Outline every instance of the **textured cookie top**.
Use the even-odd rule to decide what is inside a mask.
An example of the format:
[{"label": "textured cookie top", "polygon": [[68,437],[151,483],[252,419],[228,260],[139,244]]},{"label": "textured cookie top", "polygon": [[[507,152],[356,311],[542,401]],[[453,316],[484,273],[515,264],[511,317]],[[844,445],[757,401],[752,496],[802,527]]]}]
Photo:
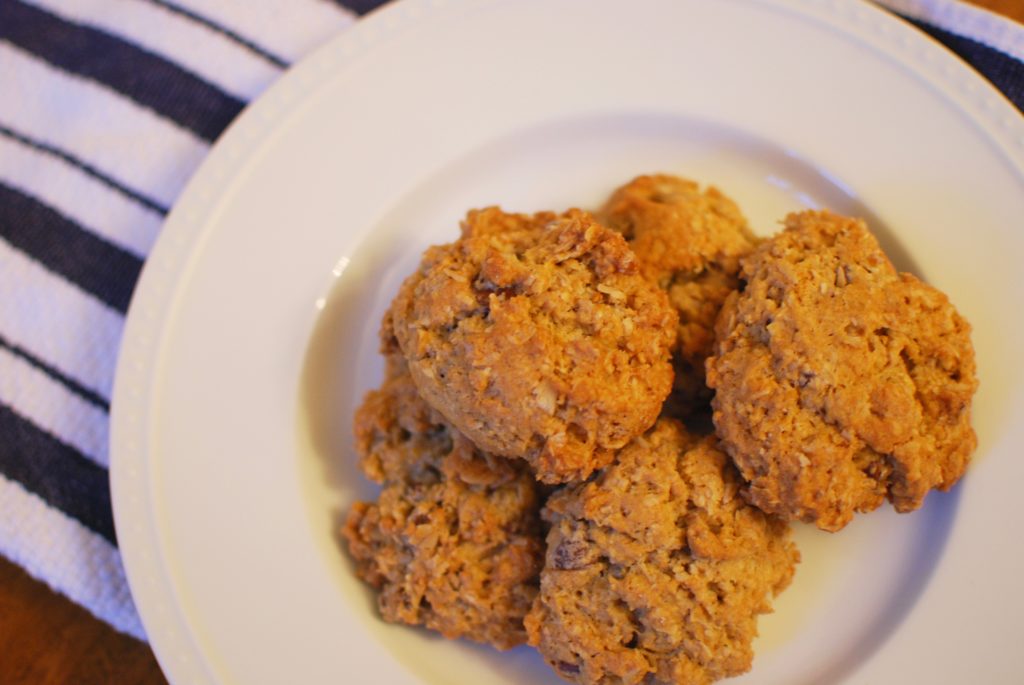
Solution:
[{"label": "textured cookie top", "polygon": [[390,310],[394,333],[423,398],[482,449],[502,456],[526,458],[544,482],[562,482],[583,478],[610,460],[613,452],[653,424],[673,381],[669,353],[675,335],[676,317],[664,294],[641,277],[632,253],[620,235],[599,225],[586,213],[519,215],[491,208],[468,213],[458,242],[428,249],[418,271],[404,283]]},{"label": "textured cookie top", "polygon": [[789,526],[745,503],[739,495],[741,480],[712,437],[694,438],[676,421],[662,418],[650,432],[634,440],[588,483],[566,486],[550,498],[543,514],[551,525],[540,593],[526,621],[529,638],[562,677],[580,684],[705,683],[746,671],[751,665],[757,615],[770,611],[770,598],[789,584],[799,555],[789,537]]},{"label": "textured cookie top", "polygon": [[708,360],[708,384],[716,390],[714,420],[718,434],[750,486],[750,500],[766,511],[816,524],[824,530],[839,530],[858,512],[873,510],[887,497],[901,513],[918,508],[930,488],[949,489],[963,473],[977,440],[970,424],[970,402],[977,385],[969,325],[955,310],[945,295],[908,274],[898,274],[862,221],[823,212],[804,212],[787,217],[784,231],[762,245],[742,264],[747,287],[728,301],[718,320],[716,356]]},{"label": "textured cookie top", "polygon": [[673,403],[689,408],[708,401],[710,394],[704,385],[704,361],[712,352],[715,319],[727,296],[739,287],[740,258],[752,249],[755,242],[744,217],[735,203],[713,186],[702,191],[697,183],[674,176],[661,174],[638,177],[616,190],[598,214],[601,221],[624,236],[637,257],[641,272],[649,280],[665,290],[679,315],[679,327],[674,359],[676,366],[676,395]]},{"label": "textured cookie top", "polygon": [[637,256],[642,274],[666,289],[675,281],[685,281],[709,269],[716,268],[736,274],[739,269],[739,259],[752,249],[754,240],[744,217],[735,202],[712,186],[702,190],[696,182],[666,174],[639,176],[615,191],[597,215],[601,221],[624,236]]},{"label": "textured cookie top", "polygon": [[356,446],[366,475],[385,485],[376,503],[355,503],[342,530],[360,577],[379,590],[378,603],[384,620],[426,626],[451,638],[464,637],[504,649],[526,641],[523,619],[536,595],[544,547],[540,529],[538,485],[524,462],[508,460],[481,452],[418,398],[414,385],[401,364],[394,364],[383,387],[368,394],[355,419]]},{"label": "textured cookie top", "polygon": [[368,392],[354,416],[353,431],[360,468],[367,477],[377,483],[394,482],[417,478],[417,471],[425,468],[436,469],[441,461],[452,449],[452,431],[442,417],[420,398],[403,359],[396,355],[386,355],[387,372],[381,388]]}]

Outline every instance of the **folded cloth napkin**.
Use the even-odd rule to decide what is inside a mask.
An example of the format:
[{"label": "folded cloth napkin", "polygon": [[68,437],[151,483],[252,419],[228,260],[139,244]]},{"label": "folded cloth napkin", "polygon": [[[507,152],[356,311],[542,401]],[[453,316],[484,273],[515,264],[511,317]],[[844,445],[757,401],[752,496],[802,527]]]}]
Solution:
[{"label": "folded cloth napkin", "polygon": [[[347,26],[378,2],[348,2],[346,7],[323,0],[0,0],[0,505],[0,552],[117,629],[145,640],[121,567],[111,512],[108,478],[108,425],[112,382],[125,315],[138,274],[174,201],[215,140],[242,109],[293,63]],[[1024,110],[1024,27],[952,0],[885,0],[884,4],[940,40],[986,75],[1018,106]]]}]

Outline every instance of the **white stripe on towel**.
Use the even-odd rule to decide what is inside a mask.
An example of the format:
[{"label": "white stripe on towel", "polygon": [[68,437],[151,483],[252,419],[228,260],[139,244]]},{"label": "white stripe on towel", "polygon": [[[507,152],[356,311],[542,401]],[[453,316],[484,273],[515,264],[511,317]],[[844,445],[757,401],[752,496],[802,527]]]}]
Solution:
[{"label": "white stripe on towel", "polygon": [[195,74],[224,91],[246,101],[251,100],[281,73],[281,69],[235,42],[205,26],[157,5],[137,0],[24,0],[66,20],[96,28],[125,40],[162,57]]},{"label": "white stripe on towel", "polygon": [[0,553],[52,587],[87,608],[99,618],[119,630],[144,641],[145,634],[131,599],[118,550],[105,539],[49,506],[40,498],[0,474]]},{"label": "white stripe on towel", "polygon": [[248,0],[175,0],[175,4],[249,39],[289,62],[295,62],[353,23],[356,17],[352,12],[323,0],[263,0],[259,3]]},{"label": "white stripe on towel", "polygon": [[106,412],[81,398],[21,358],[0,347],[0,402],[17,408],[18,414],[65,443],[74,447],[84,455],[103,468],[109,468],[108,449],[108,416]]},{"label": "white stripe on towel", "polygon": [[0,326],[0,335],[109,401],[118,350],[124,322],[122,315],[60,276],[49,271],[32,259],[0,239]]},{"label": "white stripe on towel", "polygon": [[164,218],[158,213],[125,196],[57,157],[40,152],[15,140],[0,136],[0,181],[44,203],[104,239],[142,258],[147,255],[155,242]]},{"label": "white stripe on towel", "polygon": [[57,147],[94,166],[124,185],[140,192],[167,206],[171,205],[208,150],[208,146],[191,133],[108,88],[56,69],[31,55],[0,41],[0,74],[7,75],[5,89],[8,94],[17,93],[17,97],[0,97],[0,122],[27,136]]}]

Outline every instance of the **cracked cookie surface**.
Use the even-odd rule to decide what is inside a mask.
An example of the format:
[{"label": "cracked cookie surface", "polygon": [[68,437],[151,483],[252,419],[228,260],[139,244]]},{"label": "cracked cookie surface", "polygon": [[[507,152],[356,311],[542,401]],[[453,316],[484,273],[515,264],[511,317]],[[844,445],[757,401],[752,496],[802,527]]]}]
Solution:
[{"label": "cracked cookie surface", "polygon": [[696,182],[666,174],[639,176],[616,190],[597,215],[600,221],[623,235],[636,255],[642,275],[668,293],[671,303],[679,315],[677,343],[673,351],[676,382],[670,405],[685,413],[706,407],[711,394],[704,382],[704,362],[713,350],[715,318],[728,295],[739,287],[739,260],[754,247],[755,240],[742,213],[732,200],[713,186],[702,190]]},{"label": "cracked cookie surface", "polygon": [[676,331],[676,316],[664,293],[640,277],[634,255],[619,234],[600,225],[586,212],[508,214],[495,207],[468,212],[459,241],[428,249],[418,271],[404,283],[390,310],[394,333],[422,397],[483,450],[503,456],[525,458],[543,482],[554,483],[582,479],[611,459],[614,452],[653,424],[672,385],[670,350]]},{"label": "cracked cookie surface", "polygon": [[426,626],[450,638],[464,637],[505,649],[526,641],[523,619],[538,591],[538,577],[544,550],[539,514],[541,503],[538,485],[524,462],[503,459],[479,451],[420,398],[402,359],[390,356],[386,380],[380,389],[369,392],[355,417],[356,446],[363,472],[384,486],[376,503],[354,503],[342,532],[360,577],[378,591],[378,607],[386,621]]},{"label": "cracked cookie surface", "polygon": [[708,384],[715,390],[714,421],[718,435],[748,482],[750,500],[766,511],[833,531],[843,528],[857,512],[872,511],[888,498],[900,513],[917,509],[931,488],[948,489],[962,476],[977,442],[970,421],[970,403],[977,386],[969,325],[941,292],[908,274],[898,274],[862,221],[811,210],[788,216],[783,232],[761,245],[743,263],[746,290],[731,297],[720,314],[715,356],[708,360]]},{"label": "cracked cookie surface", "polygon": [[678,421],[662,418],[650,432],[634,440],[588,482],[565,486],[550,497],[543,514],[551,525],[540,593],[526,621],[530,640],[562,677],[582,685],[625,685],[665,683],[707,683],[749,670],[757,615],[770,611],[770,599],[789,584],[799,557],[787,524],[752,507],[738,495],[742,482],[713,437],[692,437]]}]

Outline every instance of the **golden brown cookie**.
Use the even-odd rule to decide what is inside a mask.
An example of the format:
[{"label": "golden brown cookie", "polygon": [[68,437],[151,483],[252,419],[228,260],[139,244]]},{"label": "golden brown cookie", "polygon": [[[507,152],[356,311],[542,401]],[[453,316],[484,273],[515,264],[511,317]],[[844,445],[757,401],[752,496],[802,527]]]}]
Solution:
[{"label": "golden brown cookie", "polygon": [[668,683],[704,684],[749,670],[752,659],[751,643],[756,634],[756,616],[771,611],[770,599],[789,584],[800,555],[789,538],[789,526],[747,504],[739,495],[742,482],[725,454],[715,447],[715,438],[690,436],[678,421],[661,418],[653,429],[619,452],[615,461],[586,483],[566,486],[550,497],[543,514],[551,525],[540,593],[526,621],[530,641],[563,678],[584,685],[618,685]]},{"label": "golden brown cookie", "polygon": [[640,277],[634,256],[620,235],[599,225],[587,214],[574,209],[561,216],[508,214],[494,207],[470,212],[463,223],[460,241],[428,249],[418,271],[404,283],[390,310],[394,333],[422,397],[483,450],[503,456],[526,458],[542,481],[551,483],[582,479],[611,459],[613,452],[652,425],[673,382],[669,351],[675,336],[676,316],[664,293]]},{"label": "golden brown cookie", "polygon": [[353,423],[356,451],[361,469],[367,477],[377,483],[397,482],[411,478],[409,471],[419,468],[435,469],[442,458],[452,450],[452,431],[442,417],[421,399],[409,375],[403,358],[398,355],[385,355],[386,367],[385,380],[380,388],[367,393],[362,404],[356,411]]},{"label": "golden brown cookie", "polygon": [[425,626],[451,638],[464,637],[505,649],[526,641],[523,620],[537,592],[543,549],[539,513],[541,504],[537,484],[524,462],[507,460],[480,452],[420,399],[408,374],[397,369],[379,390],[370,392],[355,416],[356,444],[365,473],[385,485],[376,503],[357,502],[350,511],[343,533],[360,577],[379,591],[378,604],[384,620]]},{"label": "golden brown cookie", "polygon": [[706,408],[712,393],[705,383],[705,359],[711,354],[715,338],[715,320],[726,297],[739,287],[739,258],[754,249],[754,235],[736,204],[713,185],[703,190],[693,181],[667,174],[654,174],[636,178],[615,190],[597,216],[607,226],[622,233],[635,253],[644,277],[666,291],[679,314],[679,333],[673,355],[676,372],[674,392],[670,404],[676,413],[686,414]]},{"label": "golden brown cookie", "polygon": [[908,274],[898,274],[862,221],[811,210],[786,217],[784,231],[758,247],[742,264],[747,287],[725,305],[718,321],[716,355],[708,360],[708,384],[715,390],[714,421],[719,436],[749,485],[749,499],[767,512],[809,522],[829,531],[841,530],[856,512],[872,511],[888,498],[900,513],[918,509],[930,488],[949,489],[964,472],[977,441],[970,423],[970,402],[977,385],[969,324],[958,314],[945,295]]},{"label": "golden brown cookie", "polygon": [[704,383],[704,361],[712,352],[715,319],[727,296],[739,287],[739,260],[753,248],[755,240],[742,213],[733,201],[713,186],[702,191],[697,183],[670,175],[659,174],[640,176],[616,190],[598,214],[600,222],[623,234],[636,255],[643,276],[666,291],[679,316],[677,345],[673,353],[675,384],[671,405],[684,414],[706,407],[711,394]]}]

